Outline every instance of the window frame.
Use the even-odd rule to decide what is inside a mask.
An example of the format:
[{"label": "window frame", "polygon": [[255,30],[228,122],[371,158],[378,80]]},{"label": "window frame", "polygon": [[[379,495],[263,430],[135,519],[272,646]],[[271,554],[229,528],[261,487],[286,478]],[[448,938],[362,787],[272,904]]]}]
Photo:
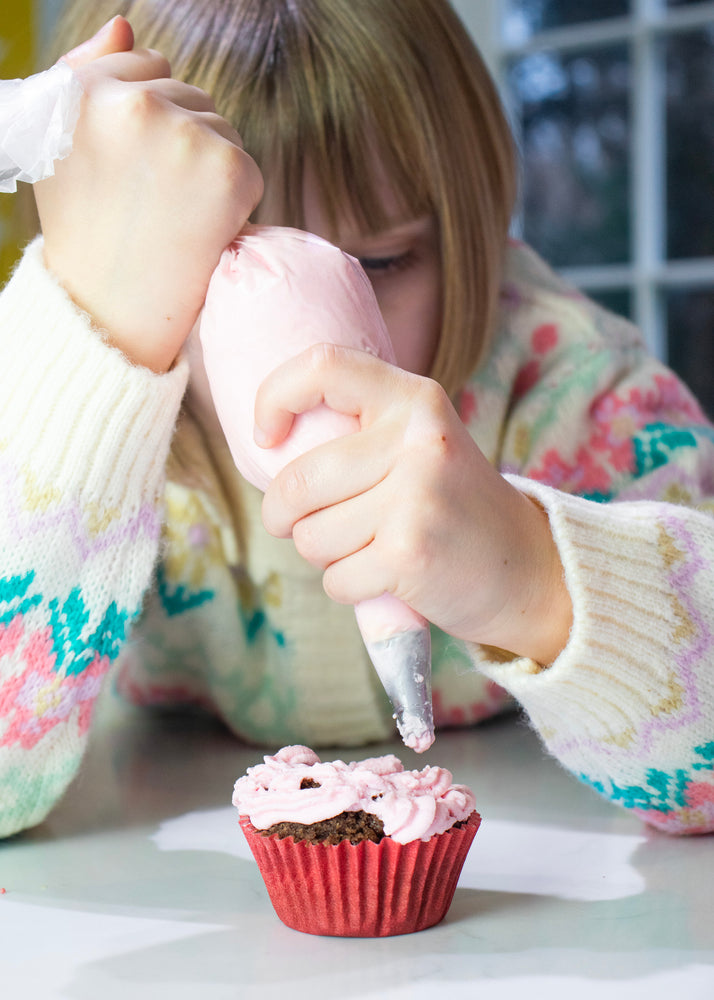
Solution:
[{"label": "window frame", "polygon": [[[475,3],[455,0],[455,7],[464,18],[493,73],[507,109],[518,141],[520,128],[509,98],[506,77],[508,64],[513,59],[541,51],[574,52],[624,41],[632,46],[631,141],[632,155],[629,198],[632,214],[629,263],[557,269],[562,275],[585,292],[624,290],[630,292],[634,321],[643,333],[650,350],[663,360],[667,361],[666,294],[670,289],[714,290],[714,256],[668,260],[666,254],[665,91],[661,40],[668,36],[714,25],[714,1],[680,8],[667,8],[665,0],[632,0],[631,11],[627,16],[540,31],[521,41],[506,39],[503,28],[509,0],[480,0],[478,16]],[[514,221],[514,233],[518,236],[522,228],[520,208]]]}]

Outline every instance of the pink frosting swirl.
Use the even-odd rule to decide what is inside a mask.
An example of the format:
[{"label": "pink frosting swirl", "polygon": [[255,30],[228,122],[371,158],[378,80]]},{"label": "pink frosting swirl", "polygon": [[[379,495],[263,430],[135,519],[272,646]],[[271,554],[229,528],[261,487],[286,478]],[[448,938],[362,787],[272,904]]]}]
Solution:
[{"label": "pink frosting swirl", "polygon": [[[452,774],[445,768],[427,765],[419,771],[406,771],[397,757],[389,755],[348,763],[341,761],[324,762],[309,748],[297,745],[283,748],[273,756],[264,756],[264,762],[248,769],[246,774],[235,782],[232,802],[241,815],[248,816],[255,829],[265,829],[279,822],[309,824],[333,817],[344,811],[364,811],[378,816],[384,826],[384,833],[401,844],[419,839],[426,840],[449,829],[455,822],[464,820],[475,810],[475,796],[466,786],[453,784]],[[306,779],[316,782],[320,787],[300,787]]]}]

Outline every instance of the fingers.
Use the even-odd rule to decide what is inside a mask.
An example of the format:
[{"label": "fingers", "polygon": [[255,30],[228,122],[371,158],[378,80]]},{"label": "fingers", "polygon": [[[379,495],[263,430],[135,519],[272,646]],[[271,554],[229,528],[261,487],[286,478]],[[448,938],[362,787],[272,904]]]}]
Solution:
[{"label": "fingers", "polygon": [[385,592],[396,594],[397,582],[392,573],[380,570],[374,563],[378,562],[375,556],[376,544],[373,542],[349,556],[331,564],[323,573],[323,588],[328,597],[340,604],[355,604],[378,597]]},{"label": "fingers", "polygon": [[357,417],[363,426],[373,421],[386,393],[390,393],[391,384],[410,376],[405,373],[363,351],[326,344],[317,344],[281,365],[264,380],[256,396],[255,413],[255,441],[264,448],[279,444],[289,433],[295,415],[309,410],[322,403],[341,413]]},{"label": "fingers", "polygon": [[92,37],[70,51],[62,58],[75,70],[103,56],[113,53],[130,51],[133,47],[134,41],[133,31],[128,21],[124,18],[118,15],[106,24]]},{"label": "fingers", "polygon": [[424,579],[433,560],[433,544],[418,515],[402,491],[396,497],[389,479],[369,491],[328,509],[319,511],[297,522],[293,529],[293,540],[300,555],[323,572],[323,586],[328,596],[339,603],[353,604],[390,592],[411,604],[416,596],[413,590],[406,592],[407,581]]},{"label": "fingers", "polygon": [[215,119],[213,123],[216,131],[219,131],[218,125],[222,122],[226,124],[215,112],[215,106],[211,96],[199,88],[170,78],[154,79],[152,90],[171,103],[186,110],[214,115]]},{"label": "fingers", "polygon": [[167,78],[171,77],[171,68],[167,59],[157,51],[149,49],[133,49],[129,51],[113,52],[93,60],[91,64],[79,68],[85,71],[80,75],[84,80],[84,75],[88,73],[99,72],[104,76],[127,82],[136,82]]},{"label": "fingers", "polygon": [[[329,523],[332,536],[340,545],[347,537],[345,552],[364,544],[364,532],[371,534],[364,511],[355,503],[346,503],[372,490],[386,479],[393,465],[393,450],[383,439],[367,431],[346,436],[312,449],[287,465],[267,488],[263,501],[262,515],[265,528],[276,537],[295,537],[296,531],[306,538],[309,531],[316,540]],[[315,562],[332,561],[337,550],[329,543],[325,532],[323,540],[325,544]],[[353,539],[352,519],[360,522],[359,537]],[[310,524],[304,519],[323,511],[323,516]],[[313,562],[307,546],[303,554]],[[331,515],[328,522],[325,512],[328,507]]]},{"label": "fingers", "polygon": [[240,137],[230,124],[216,114],[210,95],[170,77],[170,64],[157,52],[140,49],[109,51],[115,29],[107,29],[109,42],[93,42],[96,59],[77,63],[84,93],[71,155],[59,163],[53,177],[34,186],[44,241],[45,262],[71,296],[131,361],[155,371],[165,371],[173,364],[202,307],[210,278],[225,246],[235,238],[262,195],[262,177],[256,164],[242,148]]},{"label": "fingers", "polygon": [[[364,493],[331,507],[318,511],[298,521],[293,527],[292,538],[299,553],[314,566],[324,571],[330,565],[363,549],[374,541],[376,532],[374,509],[378,504],[378,497],[373,493],[366,502]],[[378,493],[379,487],[374,489]]]}]

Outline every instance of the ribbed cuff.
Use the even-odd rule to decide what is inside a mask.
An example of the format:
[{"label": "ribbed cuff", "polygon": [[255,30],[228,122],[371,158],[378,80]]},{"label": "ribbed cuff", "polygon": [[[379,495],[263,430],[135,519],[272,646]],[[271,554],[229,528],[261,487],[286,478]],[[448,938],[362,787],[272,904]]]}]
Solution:
[{"label": "ribbed cuff", "polygon": [[0,385],[0,448],[11,448],[38,483],[83,494],[87,502],[100,501],[105,508],[154,498],[160,486],[174,425],[188,377],[188,365],[181,360],[170,373],[160,375],[130,363],[122,353],[106,344],[85,313],[78,309],[43,264],[41,238],[30,244],[0,299]]},{"label": "ribbed cuff", "polygon": [[672,590],[668,569],[671,545],[660,519],[667,505],[644,501],[601,504],[577,498],[519,477],[508,476],[510,482],[545,508],[563,564],[566,583],[573,602],[573,626],[566,649],[545,669],[529,659],[515,658],[503,662],[485,661],[482,647],[472,647],[474,661],[481,671],[508,690],[520,702],[548,744],[571,768],[585,768],[591,761],[593,746],[621,753],[641,741],[644,725],[672,710],[683,695],[676,668],[676,636],[682,625],[681,606]]}]

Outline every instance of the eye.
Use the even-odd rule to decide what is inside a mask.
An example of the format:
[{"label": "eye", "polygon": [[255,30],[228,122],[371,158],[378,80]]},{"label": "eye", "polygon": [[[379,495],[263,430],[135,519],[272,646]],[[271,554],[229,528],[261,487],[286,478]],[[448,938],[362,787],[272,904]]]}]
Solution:
[{"label": "eye", "polygon": [[361,266],[368,274],[375,275],[382,275],[401,270],[408,266],[412,263],[414,252],[410,250],[402,254],[390,256],[378,257],[364,257],[358,258]]}]

